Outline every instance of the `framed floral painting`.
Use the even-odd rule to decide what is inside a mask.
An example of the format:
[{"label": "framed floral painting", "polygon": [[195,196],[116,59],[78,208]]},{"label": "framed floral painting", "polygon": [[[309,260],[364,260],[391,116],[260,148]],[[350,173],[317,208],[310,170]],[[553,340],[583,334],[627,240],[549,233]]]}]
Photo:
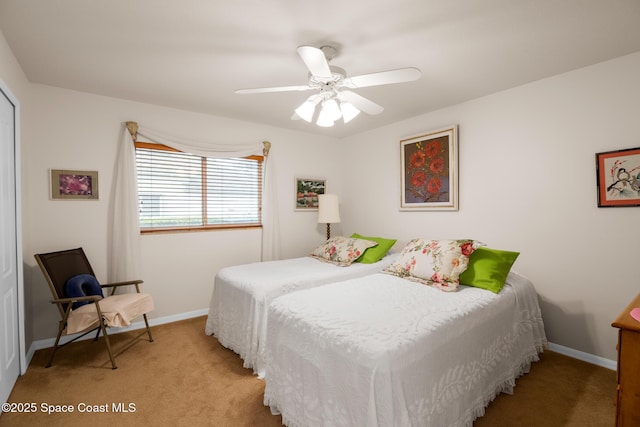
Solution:
[{"label": "framed floral painting", "polygon": [[598,207],[619,207],[640,206],[640,147],[635,148],[596,153],[596,166],[598,203]]},{"label": "framed floral painting", "polygon": [[98,200],[99,196],[98,177],[98,171],[83,171],[61,170],[51,169],[50,178],[50,183],[51,199],[74,200]]},{"label": "framed floral painting", "polygon": [[435,210],[458,211],[458,153],[457,126],[453,125],[442,129],[433,130],[420,135],[400,140],[401,154],[401,210]]}]

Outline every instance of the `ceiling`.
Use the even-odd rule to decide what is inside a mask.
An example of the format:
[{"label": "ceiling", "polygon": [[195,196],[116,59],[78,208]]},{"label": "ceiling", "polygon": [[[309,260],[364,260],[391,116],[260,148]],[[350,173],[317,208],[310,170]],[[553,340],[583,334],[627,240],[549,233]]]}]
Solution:
[{"label": "ceiling", "polygon": [[[118,0],[98,1],[76,0],[0,0],[0,28],[30,82],[244,120],[341,138],[478,97],[613,58],[640,51],[640,0],[349,0],[345,1],[255,0]],[[324,128],[299,120],[290,120],[293,110],[309,96],[310,92],[288,92],[244,95],[234,94],[235,89],[256,87],[302,85],[307,83],[307,70],[295,50],[300,45],[320,46],[328,43],[336,47],[339,54],[330,62],[355,75],[412,66],[423,70],[419,81],[359,89],[355,91],[386,108],[382,114],[374,116],[360,115],[350,123]]]}]

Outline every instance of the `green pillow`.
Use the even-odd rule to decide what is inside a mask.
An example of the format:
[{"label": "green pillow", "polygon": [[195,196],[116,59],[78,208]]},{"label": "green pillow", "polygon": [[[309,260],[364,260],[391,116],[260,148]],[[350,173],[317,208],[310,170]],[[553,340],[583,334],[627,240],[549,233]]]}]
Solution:
[{"label": "green pillow", "polygon": [[460,274],[459,279],[461,284],[472,286],[488,290],[495,293],[499,293],[505,283],[508,274],[513,264],[519,255],[519,252],[514,252],[492,249],[485,247],[479,247],[470,255],[468,267],[464,272]]},{"label": "green pillow", "polygon": [[368,237],[362,236],[354,232],[350,237],[353,238],[368,240],[373,241],[378,243],[377,246],[366,249],[362,256],[360,256],[355,262],[360,262],[366,264],[371,264],[376,262],[383,258],[387,253],[390,248],[396,243],[396,240],[377,237]]}]

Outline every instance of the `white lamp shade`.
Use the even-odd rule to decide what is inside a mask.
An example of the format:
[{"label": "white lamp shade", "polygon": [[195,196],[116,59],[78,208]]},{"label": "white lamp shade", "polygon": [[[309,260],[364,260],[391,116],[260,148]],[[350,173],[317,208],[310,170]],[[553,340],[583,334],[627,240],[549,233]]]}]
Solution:
[{"label": "white lamp shade", "polygon": [[334,125],[334,121],[331,117],[330,114],[327,109],[323,107],[320,112],[317,121],[317,125],[323,127],[331,127]]},{"label": "white lamp shade", "polygon": [[332,121],[336,121],[336,120],[340,119],[342,113],[335,99],[330,99],[324,102],[323,103],[323,110],[326,110],[326,112]]},{"label": "white lamp shade", "polygon": [[316,106],[319,102],[320,98],[314,95],[309,98],[294,111],[299,117],[308,122],[312,121]]},{"label": "white lamp shade", "polygon": [[347,123],[357,116],[360,112],[357,108],[350,103],[348,102],[342,102],[341,105],[341,110],[344,123]]},{"label": "white lamp shade", "polygon": [[319,200],[318,215],[318,223],[340,223],[339,204],[339,200],[337,195],[333,194],[322,194],[318,196]]}]

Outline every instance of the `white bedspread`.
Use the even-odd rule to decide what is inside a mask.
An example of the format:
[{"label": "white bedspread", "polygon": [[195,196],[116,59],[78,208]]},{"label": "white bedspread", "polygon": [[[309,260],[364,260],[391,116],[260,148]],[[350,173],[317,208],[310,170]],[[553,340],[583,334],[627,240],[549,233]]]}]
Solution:
[{"label": "white bedspread", "polygon": [[530,280],[512,272],[503,290],[497,295],[485,290],[463,286],[456,292],[449,293],[385,274],[379,274],[283,296],[273,301],[268,311],[269,328],[266,352],[267,361],[264,403],[283,415],[283,422],[290,427],[305,426],[471,426],[474,419],[484,414],[484,408],[500,392],[511,392],[517,377],[528,371],[531,362],[537,360],[546,340],[536,293]]},{"label": "white bedspread", "polygon": [[299,290],[308,289],[338,281],[360,277],[381,271],[393,261],[397,254],[389,254],[375,264],[354,263],[347,267],[341,267],[309,257],[305,257],[248,264],[223,268],[216,275],[205,332],[209,335],[214,334],[222,345],[238,353],[244,361],[244,367],[253,369],[258,376],[263,377],[265,357],[263,348],[267,337],[267,307],[274,298]]}]

